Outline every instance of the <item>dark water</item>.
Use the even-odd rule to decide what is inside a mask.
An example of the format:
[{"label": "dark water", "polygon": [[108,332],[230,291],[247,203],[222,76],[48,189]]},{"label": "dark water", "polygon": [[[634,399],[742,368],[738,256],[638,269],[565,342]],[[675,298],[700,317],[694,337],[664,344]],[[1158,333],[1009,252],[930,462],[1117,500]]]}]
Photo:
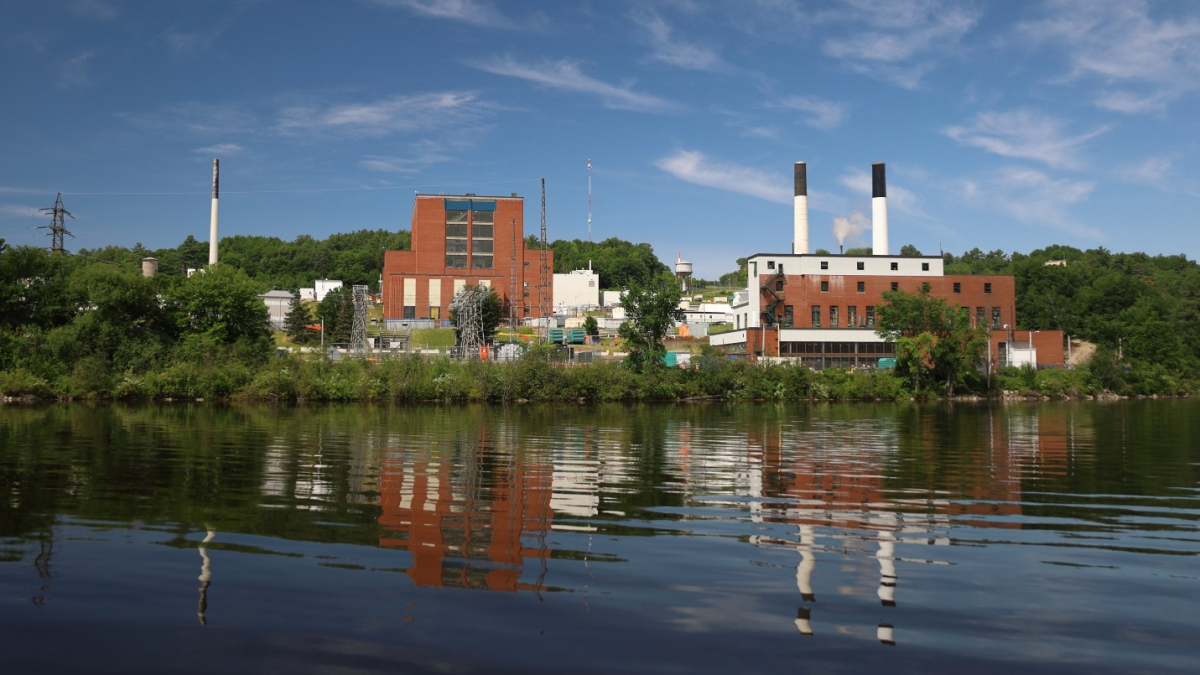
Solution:
[{"label": "dark water", "polygon": [[0,672],[766,672],[1200,672],[1200,404],[1191,400],[1008,406],[774,405],[625,407],[254,407],[75,405],[0,408]]}]

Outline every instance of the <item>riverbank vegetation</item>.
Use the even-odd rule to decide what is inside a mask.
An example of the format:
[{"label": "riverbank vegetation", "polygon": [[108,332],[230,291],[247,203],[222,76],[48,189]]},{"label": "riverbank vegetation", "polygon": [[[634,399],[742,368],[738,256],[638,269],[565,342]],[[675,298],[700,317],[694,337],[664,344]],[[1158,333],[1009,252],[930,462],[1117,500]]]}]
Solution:
[{"label": "riverbank vegetation", "polygon": [[[713,349],[698,349],[688,369],[666,369],[649,340],[634,365],[606,362],[569,367],[559,362],[559,352],[538,348],[511,363],[466,363],[409,356],[371,361],[325,362],[319,354],[278,354],[266,326],[266,309],[256,295],[270,284],[227,261],[187,279],[182,274],[139,275],[137,251],[111,249],[92,255],[55,256],[33,247],[6,248],[0,242],[0,395],[52,398],[242,398],[287,400],[476,401],[561,400],[671,400],[688,398],[854,400],[967,395],[999,396],[1001,392],[1054,396],[1191,394],[1200,380],[1200,266],[1182,256],[1152,256],[1052,247],[1029,255],[973,252],[946,258],[948,272],[1016,274],[1019,329],[1060,329],[1098,346],[1089,363],[1070,370],[1003,369],[989,377],[965,355],[979,338],[955,323],[955,312],[936,314],[943,319],[917,331],[897,326],[895,340],[905,342],[895,371],[855,372],[833,369],[818,373],[786,364],[755,365],[726,359]],[[325,309],[328,342],[337,322],[339,294]],[[922,332],[944,332],[936,343],[920,342]],[[896,297],[890,299],[897,316],[912,314]],[[373,247],[379,238],[362,235]]]}]

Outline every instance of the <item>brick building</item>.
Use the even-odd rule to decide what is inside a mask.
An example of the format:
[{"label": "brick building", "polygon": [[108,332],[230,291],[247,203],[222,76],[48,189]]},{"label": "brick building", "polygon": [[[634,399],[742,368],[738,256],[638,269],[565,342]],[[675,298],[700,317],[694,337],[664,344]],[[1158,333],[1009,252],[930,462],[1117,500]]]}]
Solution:
[{"label": "brick building", "polygon": [[[449,302],[466,285],[487,285],[508,304],[516,304],[518,319],[539,317],[540,297],[539,279],[541,250],[526,248],[523,227],[524,199],[514,194],[510,197],[481,197],[469,194],[459,196],[416,195],[411,224],[411,251],[385,251],[382,285],[384,319],[449,319]],[[510,298],[510,289],[515,276],[517,297]],[[553,270],[553,251],[547,251],[547,263]],[[552,296],[552,286],[544,290]],[[547,298],[547,305],[552,307],[552,298]]]},{"label": "brick building", "polygon": [[985,326],[990,332],[990,363],[994,366],[1029,363],[1044,368],[1064,365],[1061,331],[1016,331],[1015,282],[1012,275],[945,275],[942,256],[909,257],[888,255],[886,197],[882,163],[873,166],[873,255],[808,254],[808,231],[806,165],[796,164],[795,236],[792,254],[759,253],[747,257],[748,289],[736,295],[734,306],[734,331],[710,337],[710,343],[729,353],[797,358],[812,368],[875,366],[880,358],[894,356],[894,344],[887,343],[875,333],[876,306],[884,304],[883,292],[897,290],[918,294],[927,284],[930,294],[966,309],[974,326]]}]

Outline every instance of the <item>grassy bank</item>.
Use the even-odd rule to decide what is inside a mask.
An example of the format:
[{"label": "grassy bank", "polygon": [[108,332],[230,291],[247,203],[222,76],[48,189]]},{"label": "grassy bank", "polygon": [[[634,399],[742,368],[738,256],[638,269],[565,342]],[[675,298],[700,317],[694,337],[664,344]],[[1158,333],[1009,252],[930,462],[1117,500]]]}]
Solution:
[{"label": "grassy bank", "polygon": [[[906,381],[889,371],[867,372],[833,369],[817,372],[790,364],[752,365],[743,361],[731,361],[709,354],[693,358],[694,369],[659,369],[639,375],[619,363],[604,362],[570,367],[555,362],[549,353],[534,350],[514,362],[459,362],[444,358],[422,358],[416,355],[377,361],[346,360],[330,362],[295,356],[273,359],[261,364],[248,364],[229,359],[171,363],[157,370],[106,374],[80,366],[49,380],[23,368],[0,372],[0,393],[9,396],[32,396],[45,399],[230,399],[296,401],[493,401],[664,401],[709,398],[727,400],[898,400],[913,397]],[[1006,391],[1029,395],[1078,397],[1110,391],[1091,370],[1084,369],[1043,371],[1006,369],[992,378],[990,395]],[[1185,382],[1161,381],[1165,374],[1123,383],[1122,395],[1191,393]]]}]

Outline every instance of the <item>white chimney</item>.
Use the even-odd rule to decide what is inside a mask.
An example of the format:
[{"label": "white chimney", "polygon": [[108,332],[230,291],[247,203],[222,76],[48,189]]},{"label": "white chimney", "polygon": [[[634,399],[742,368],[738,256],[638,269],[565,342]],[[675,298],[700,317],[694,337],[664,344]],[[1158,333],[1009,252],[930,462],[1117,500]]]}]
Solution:
[{"label": "white chimney", "polygon": [[213,164],[213,181],[210,226],[209,249],[209,265],[217,264],[218,238],[218,222],[219,180],[219,159],[214,157]]},{"label": "white chimney", "polygon": [[873,255],[882,256],[889,255],[885,168],[885,164],[881,162],[872,164],[873,191],[872,208],[872,231]]},{"label": "white chimney", "polygon": [[796,162],[794,166],[794,231],[793,254],[809,254],[808,210],[807,195],[806,162]]}]

